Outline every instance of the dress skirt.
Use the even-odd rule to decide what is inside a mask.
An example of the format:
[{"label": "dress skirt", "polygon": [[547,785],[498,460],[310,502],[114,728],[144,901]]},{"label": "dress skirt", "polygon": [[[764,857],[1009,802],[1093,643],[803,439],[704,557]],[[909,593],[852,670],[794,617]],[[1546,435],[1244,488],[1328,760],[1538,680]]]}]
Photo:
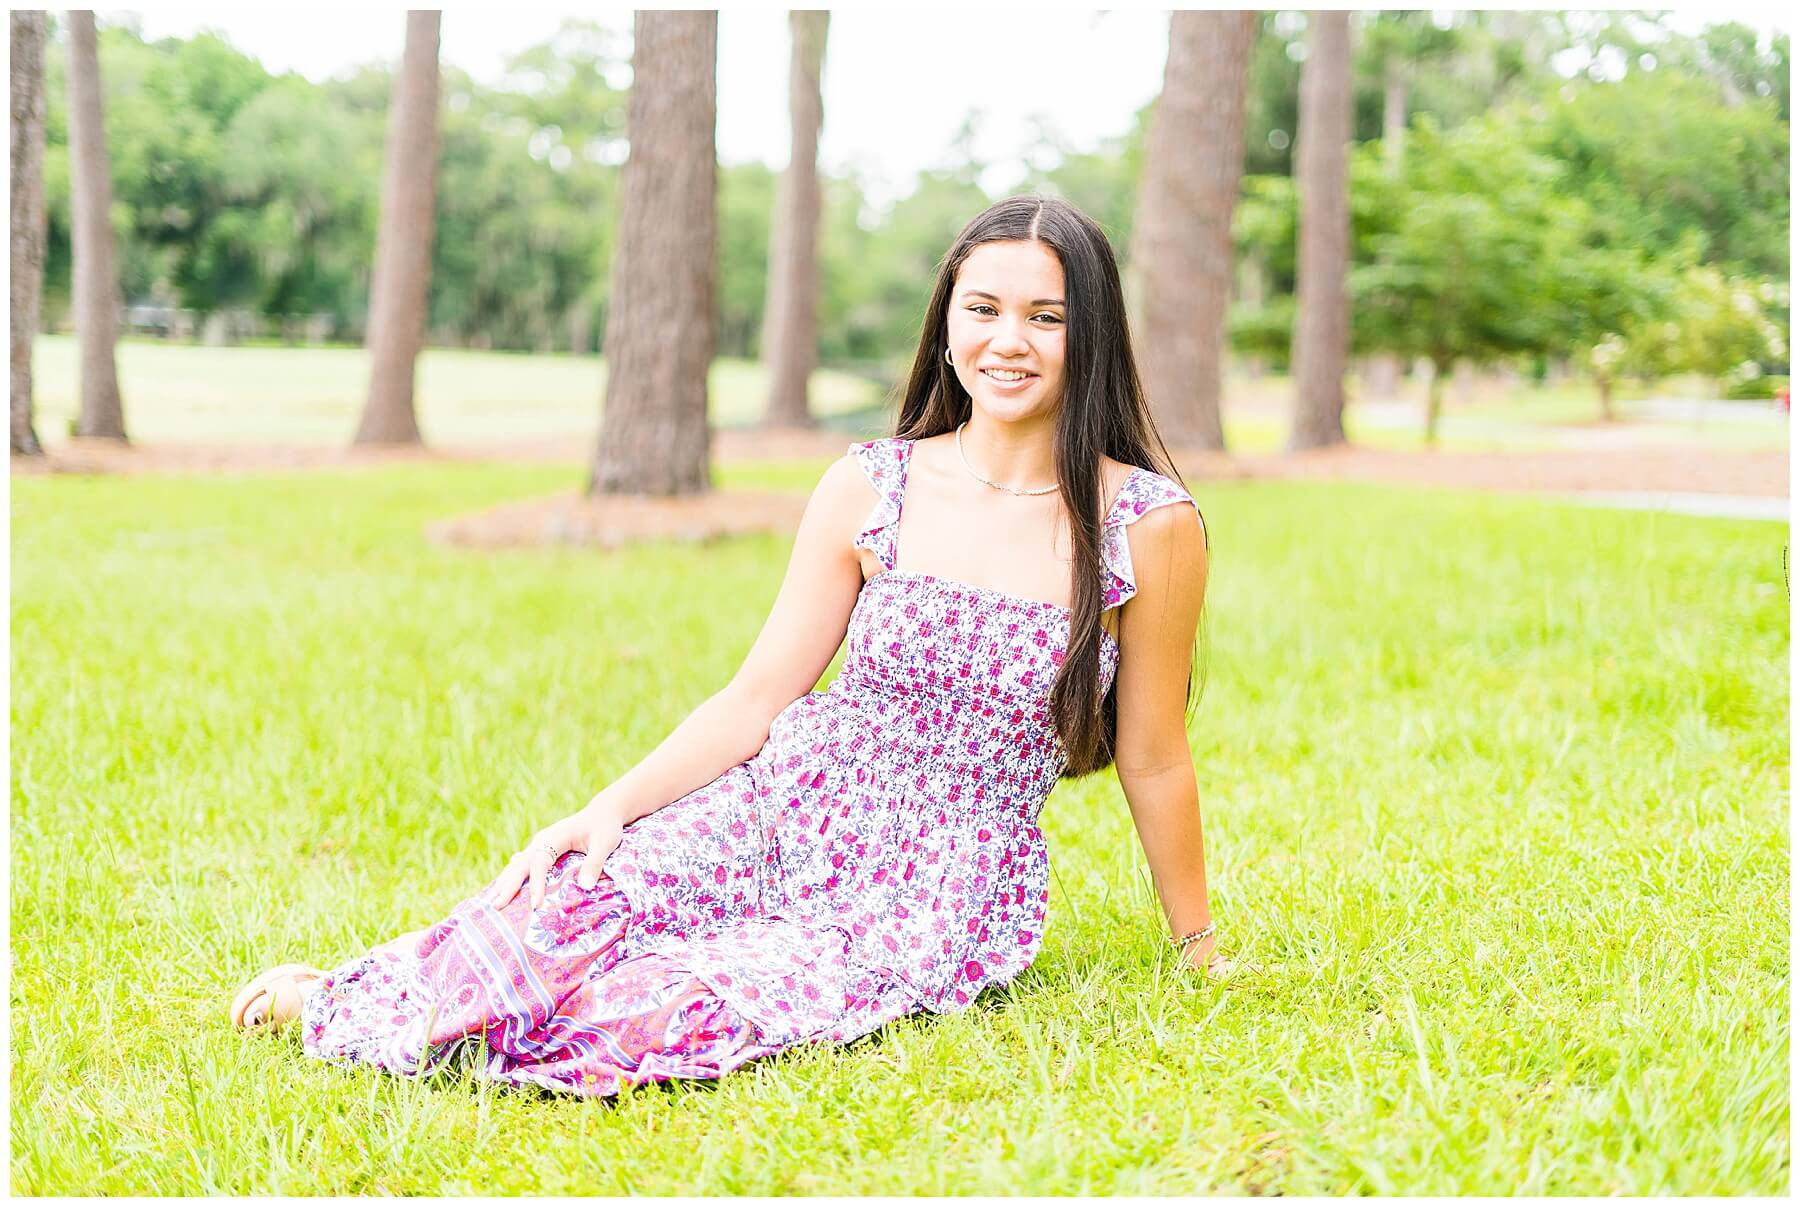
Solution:
[{"label": "dress skirt", "polygon": [[[1073,614],[1059,605],[898,567],[898,532],[913,441],[894,438],[849,446],[877,496],[854,543],[877,554],[884,570],[866,580],[846,627],[843,665],[827,691],[802,694],[772,718],[762,750],[705,785],[631,823],[592,891],[574,885],[577,852],[557,860],[543,905],[532,911],[523,893],[498,910],[473,897],[432,928],[396,939],[334,971],[302,1007],[303,1041],[309,1055],[412,1074],[429,1070],[456,1047],[487,1045],[479,1070],[490,1078],[597,1096],[658,1078],[717,1078],[752,1059],[806,1042],[849,1043],[907,1014],[965,1011],[985,988],[1011,983],[1040,951],[1048,907],[1049,851],[1037,818],[1067,764],[1049,698],[1068,646]],[[1127,529],[1157,507],[1198,507],[1181,483],[1140,466],[1124,482],[1102,521],[1102,604],[1120,608],[1137,592]],[[1099,691],[1110,690],[1122,656],[1116,640],[1103,634],[1098,647]]]},{"label": "dress skirt", "polygon": [[507,905],[496,910],[477,893],[432,927],[397,937],[334,969],[304,1001],[300,1018],[303,1047],[308,1056],[340,1064],[361,1064],[412,1077],[438,1069],[456,1052],[478,1053],[485,1038],[486,1060],[477,1065],[477,1077],[591,1096],[609,1096],[631,1085],[672,1078],[715,1079],[781,1046],[761,1042],[757,1029],[670,954],[653,951],[621,959],[621,945],[633,913],[625,895],[605,873],[586,891],[573,878],[584,856],[570,851],[553,866],[542,906],[533,911],[526,886]]}]

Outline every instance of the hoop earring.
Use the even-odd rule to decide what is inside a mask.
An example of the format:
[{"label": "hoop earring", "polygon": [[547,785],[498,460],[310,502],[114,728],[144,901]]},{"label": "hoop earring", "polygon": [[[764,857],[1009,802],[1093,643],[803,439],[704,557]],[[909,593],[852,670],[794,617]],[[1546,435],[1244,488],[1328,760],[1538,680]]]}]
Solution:
[{"label": "hoop earring", "polygon": [[944,358],[946,363],[954,367],[954,362],[951,357],[951,350],[947,345],[944,351]]}]

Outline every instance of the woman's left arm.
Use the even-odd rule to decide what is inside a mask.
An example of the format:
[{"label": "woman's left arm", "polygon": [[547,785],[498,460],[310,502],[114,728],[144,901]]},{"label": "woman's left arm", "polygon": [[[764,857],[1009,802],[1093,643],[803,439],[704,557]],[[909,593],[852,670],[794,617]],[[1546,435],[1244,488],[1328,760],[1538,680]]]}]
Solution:
[{"label": "woman's left arm", "polygon": [[[1193,645],[1203,604],[1208,569],[1205,538],[1196,508],[1185,505],[1153,508],[1130,526],[1127,536],[1138,591],[1121,609],[1119,643],[1122,655],[1116,681],[1115,766],[1173,936],[1179,937],[1212,924],[1197,784],[1184,716]],[[1188,944],[1182,959],[1191,966],[1221,973],[1228,967],[1216,954],[1216,935]]]}]

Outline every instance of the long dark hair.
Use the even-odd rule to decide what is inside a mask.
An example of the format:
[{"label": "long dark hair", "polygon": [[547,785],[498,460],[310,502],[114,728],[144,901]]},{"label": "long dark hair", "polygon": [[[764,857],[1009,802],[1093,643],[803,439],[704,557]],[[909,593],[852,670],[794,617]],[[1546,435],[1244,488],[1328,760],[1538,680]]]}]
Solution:
[{"label": "long dark hair", "polygon": [[[1087,775],[1113,764],[1117,721],[1116,683],[1100,698],[1102,456],[1182,481],[1153,421],[1135,365],[1119,271],[1113,251],[1102,229],[1078,208],[1058,198],[1024,195],[996,202],[965,225],[939,265],[913,365],[902,395],[895,436],[912,441],[952,431],[971,416],[972,401],[944,357],[949,301],[958,272],[974,248],[988,242],[1031,241],[1045,245],[1059,258],[1064,276],[1067,320],[1062,392],[1054,448],[1061,501],[1071,520],[1073,544],[1070,635],[1067,653],[1051,689],[1052,719],[1067,755],[1064,778]],[[1190,662],[1186,714],[1191,719],[1196,695],[1194,668]]]}]

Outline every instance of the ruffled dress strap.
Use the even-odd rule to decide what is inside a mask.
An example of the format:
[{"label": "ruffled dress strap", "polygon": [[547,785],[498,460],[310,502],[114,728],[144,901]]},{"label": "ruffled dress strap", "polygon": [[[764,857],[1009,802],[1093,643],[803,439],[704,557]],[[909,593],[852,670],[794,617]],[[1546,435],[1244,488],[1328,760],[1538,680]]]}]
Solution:
[{"label": "ruffled dress strap", "polygon": [[875,490],[878,497],[853,543],[853,547],[872,549],[887,570],[895,569],[897,554],[897,532],[912,441],[891,437],[850,444],[848,452],[854,457]]},{"label": "ruffled dress strap", "polygon": [[1136,594],[1137,589],[1128,542],[1127,527],[1149,511],[1171,504],[1186,503],[1199,512],[1199,505],[1182,485],[1156,472],[1138,466],[1127,478],[1111,508],[1102,521],[1101,544],[1103,611],[1123,604]]}]

